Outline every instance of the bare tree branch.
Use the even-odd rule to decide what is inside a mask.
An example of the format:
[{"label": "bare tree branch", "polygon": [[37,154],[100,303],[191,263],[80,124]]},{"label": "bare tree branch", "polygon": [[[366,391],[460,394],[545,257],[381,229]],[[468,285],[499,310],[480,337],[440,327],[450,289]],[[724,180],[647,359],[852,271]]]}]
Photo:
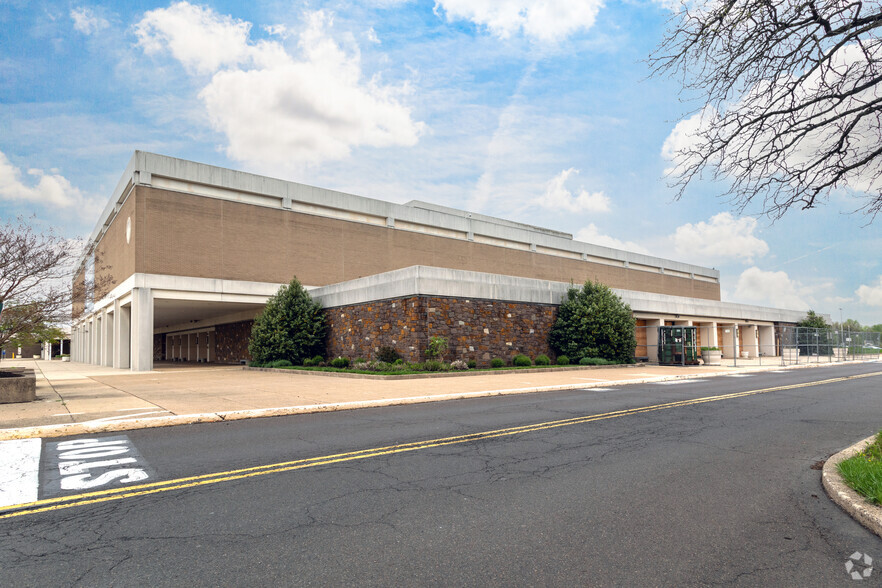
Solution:
[{"label": "bare tree branch", "polygon": [[827,0],[778,2],[771,0],[682,0],[680,10],[672,17],[665,37],[649,60],[655,75],[677,75],[686,93],[697,93],[707,106],[694,117],[695,127],[675,145],[670,178],[680,197],[688,185],[708,172],[713,178],[725,181],[728,186],[723,194],[740,210],[757,205],[765,215],[778,219],[792,208],[811,208],[827,201],[832,193],[847,193],[862,202],[855,207],[873,218],[882,208],[882,41],[878,35],[882,22],[882,2]]}]

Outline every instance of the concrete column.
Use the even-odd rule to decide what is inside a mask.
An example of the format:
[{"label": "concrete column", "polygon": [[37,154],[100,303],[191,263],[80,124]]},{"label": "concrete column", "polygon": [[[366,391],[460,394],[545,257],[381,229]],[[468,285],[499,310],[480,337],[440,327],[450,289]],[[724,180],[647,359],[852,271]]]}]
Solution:
[{"label": "concrete column", "polygon": [[657,328],[664,325],[664,319],[646,319],[647,351],[649,362],[658,362],[658,332]]},{"label": "concrete column", "polygon": [[102,365],[108,367],[113,367],[114,333],[114,313],[109,313],[104,311],[102,321],[102,332],[103,345],[102,352]]},{"label": "concrete column", "polygon": [[737,352],[737,347],[736,343],[737,337],[737,326],[732,323],[722,325],[722,339],[718,345],[722,351],[722,357],[730,359],[734,357]]},{"label": "concrete column", "polygon": [[121,306],[118,300],[114,302],[113,324],[114,322],[114,341],[113,362],[112,367],[119,369],[126,369],[130,368],[131,306]]},{"label": "concrete column", "polygon": [[741,345],[741,351],[748,353],[750,358],[757,358],[759,354],[758,337],[757,329],[756,325],[745,325],[740,329]]},{"label": "concrete column", "polygon": [[770,325],[770,326],[758,326],[759,334],[759,341],[760,351],[766,356],[777,356],[777,350],[775,347],[775,327]]},{"label": "concrete column", "polygon": [[132,292],[131,333],[131,371],[151,371],[153,367],[153,296],[150,288],[134,288]]}]

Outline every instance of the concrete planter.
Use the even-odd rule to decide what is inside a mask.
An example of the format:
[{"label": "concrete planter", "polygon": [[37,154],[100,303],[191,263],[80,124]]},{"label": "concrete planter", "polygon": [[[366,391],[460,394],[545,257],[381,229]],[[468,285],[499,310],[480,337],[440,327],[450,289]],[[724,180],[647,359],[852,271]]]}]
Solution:
[{"label": "concrete planter", "polygon": [[62,356],[61,361],[64,362],[68,362],[70,361],[70,357],[68,356]]},{"label": "concrete planter", "polygon": [[705,365],[721,365],[722,355],[722,350],[701,350],[701,357]]},{"label": "concrete planter", "polygon": [[0,371],[0,404],[10,403],[27,402],[36,400],[36,378],[33,369],[10,369]]}]

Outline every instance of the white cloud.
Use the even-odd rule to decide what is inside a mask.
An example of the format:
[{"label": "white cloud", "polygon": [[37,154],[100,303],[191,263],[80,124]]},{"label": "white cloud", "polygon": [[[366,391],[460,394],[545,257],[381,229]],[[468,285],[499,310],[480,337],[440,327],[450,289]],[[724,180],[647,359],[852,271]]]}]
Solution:
[{"label": "white cloud", "polygon": [[768,253],[769,247],[767,243],[754,235],[757,225],[757,220],[748,217],[736,218],[726,211],[713,216],[709,222],[687,223],[677,228],[673,236],[674,246],[677,254],[695,259],[698,255],[706,263],[713,261],[735,260],[750,263],[757,257],[762,257]]},{"label": "white cloud", "polygon": [[644,254],[651,255],[651,252],[646,248],[632,241],[622,241],[601,233],[595,224],[591,223],[586,227],[578,231],[575,235],[575,240],[602,246]]},{"label": "white cloud", "polygon": [[485,0],[436,0],[435,11],[444,10],[448,21],[459,20],[468,20],[480,26],[484,26],[496,36],[505,39],[521,31],[528,37],[544,42],[558,41],[577,31],[590,29],[594,24],[598,11],[604,5],[602,0]]},{"label": "white cloud", "polygon": [[862,285],[857,289],[855,293],[858,297],[861,303],[870,306],[882,306],[882,275],[880,275],[875,285]]},{"label": "white cloud", "polygon": [[799,282],[790,278],[786,272],[780,271],[764,271],[754,266],[747,269],[739,277],[736,288],[735,296],[740,302],[763,305],[792,310],[807,310],[812,306],[807,300],[807,289]]},{"label": "white cloud", "polygon": [[579,170],[571,168],[563,171],[547,183],[545,193],[535,202],[544,208],[554,211],[581,212],[606,212],[610,210],[610,199],[602,192],[589,193],[584,188],[580,188],[578,195],[574,195],[565,185],[570,175],[578,174]]},{"label": "white cloud", "polygon": [[71,185],[69,181],[61,175],[53,174],[48,174],[38,169],[28,169],[26,174],[35,180],[29,185],[23,181],[21,171],[9,161],[5,154],[0,151],[0,200],[34,202],[42,205],[69,208],[83,201],[83,197],[79,190]]},{"label": "white cloud", "polygon": [[178,1],[167,8],[148,11],[134,28],[139,44],[146,54],[153,55],[168,51],[191,73],[210,74],[224,67],[236,65],[248,59],[251,49],[248,43],[251,24],[227,15],[219,15],[209,8]]},{"label": "white cloud", "polygon": [[265,25],[263,28],[268,34],[284,38],[288,38],[288,31],[286,25],[282,24],[275,24],[273,25]]},{"label": "white cloud", "polygon": [[91,35],[109,27],[109,22],[105,19],[95,14],[93,10],[87,7],[79,7],[71,9],[69,16],[73,21],[73,25],[75,30],[85,35]]},{"label": "white cloud", "polygon": [[424,123],[412,121],[411,110],[401,101],[409,92],[408,85],[396,86],[382,84],[378,76],[368,80],[363,79],[359,52],[347,54],[327,32],[332,19],[322,11],[306,14],[306,25],[298,40],[299,57],[292,56],[278,41],[249,42],[250,23],[217,14],[210,9],[179,2],[168,8],[148,12],[136,26],[140,46],[150,55],[168,50],[191,74],[211,74],[210,79],[199,94],[213,127],[227,137],[226,153],[230,157],[265,172],[346,157],[354,147],[413,146],[424,130]]}]

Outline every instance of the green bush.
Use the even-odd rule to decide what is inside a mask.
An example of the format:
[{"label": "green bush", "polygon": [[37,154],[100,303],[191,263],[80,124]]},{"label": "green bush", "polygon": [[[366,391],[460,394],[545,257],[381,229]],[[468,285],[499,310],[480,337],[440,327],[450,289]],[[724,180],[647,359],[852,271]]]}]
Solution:
[{"label": "green bush", "polygon": [[331,360],[330,365],[335,368],[343,369],[344,368],[348,368],[350,364],[350,359],[343,357],[338,357]]},{"label": "green bush", "polygon": [[491,367],[494,368],[500,368],[505,366],[505,361],[500,358],[493,358],[490,363]]},{"label": "green bush", "polygon": [[469,369],[474,369],[477,367],[477,363],[476,360],[472,359],[469,359],[467,362],[467,367],[468,365]]},{"label": "green bush", "polygon": [[585,357],[579,360],[579,364],[587,366],[608,365],[613,365],[617,363],[617,362],[610,361],[603,358],[593,357]]},{"label": "green bush", "polygon": [[319,304],[313,300],[295,277],[290,284],[282,286],[277,293],[269,299],[264,309],[255,319],[252,327],[248,350],[254,362],[265,363],[283,359],[298,365],[306,358],[314,355],[324,348],[326,329],[325,317]]},{"label": "green bush", "polygon": [[408,368],[412,371],[425,371],[425,367],[424,363],[420,362],[416,362],[408,364],[407,363]]},{"label": "green bush", "polygon": [[558,316],[549,336],[550,347],[559,355],[566,355],[572,358],[601,358],[624,364],[633,358],[636,346],[635,323],[630,307],[606,285],[588,280],[581,289],[570,288],[558,311]]},{"label": "green bush", "polygon": [[536,366],[547,366],[551,364],[551,360],[548,356],[544,354],[539,354],[536,358],[534,362]]},{"label": "green bush", "polygon": [[568,356],[566,355],[560,355],[557,357],[556,364],[559,365],[568,365],[570,364],[570,360]]},{"label": "green bush", "polygon": [[448,342],[446,338],[438,336],[432,336],[429,341],[428,347],[425,354],[427,358],[443,361],[444,355],[448,348]]},{"label": "green bush", "polygon": [[273,368],[291,367],[293,364],[289,360],[285,359],[279,359],[281,360],[276,360],[268,363],[264,365],[264,367]]},{"label": "green bush", "polygon": [[400,365],[405,365],[406,363],[403,359],[399,358],[395,360],[392,363],[397,366]]},{"label": "green bush", "polygon": [[446,366],[440,360],[429,359],[424,362],[424,367],[425,371],[433,372],[445,370]]},{"label": "green bush", "polygon": [[264,363],[255,361],[250,361],[248,364],[249,367],[255,367],[257,368],[264,367]]},{"label": "green bush", "polygon": [[523,367],[531,366],[532,362],[528,356],[521,354],[519,354],[513,357],[512,366]]},{"label": "green bush", "polygon": [[381,346],[378,350],[377,354],[377,358],[379,361],[391,364],[395,362],[401,358],[398,353],[392,346]]},{"label": "green bush", "polygon": [[353,361],[352,359],[352,364],[365,363],[368,361],[365,358],[361,357],[356,357]]},{"label": "green bush", "polygon": [[465,361],[461,360],[455,360],[449,364],[451,370],[463,371],[469,369],[468,365]]}]

